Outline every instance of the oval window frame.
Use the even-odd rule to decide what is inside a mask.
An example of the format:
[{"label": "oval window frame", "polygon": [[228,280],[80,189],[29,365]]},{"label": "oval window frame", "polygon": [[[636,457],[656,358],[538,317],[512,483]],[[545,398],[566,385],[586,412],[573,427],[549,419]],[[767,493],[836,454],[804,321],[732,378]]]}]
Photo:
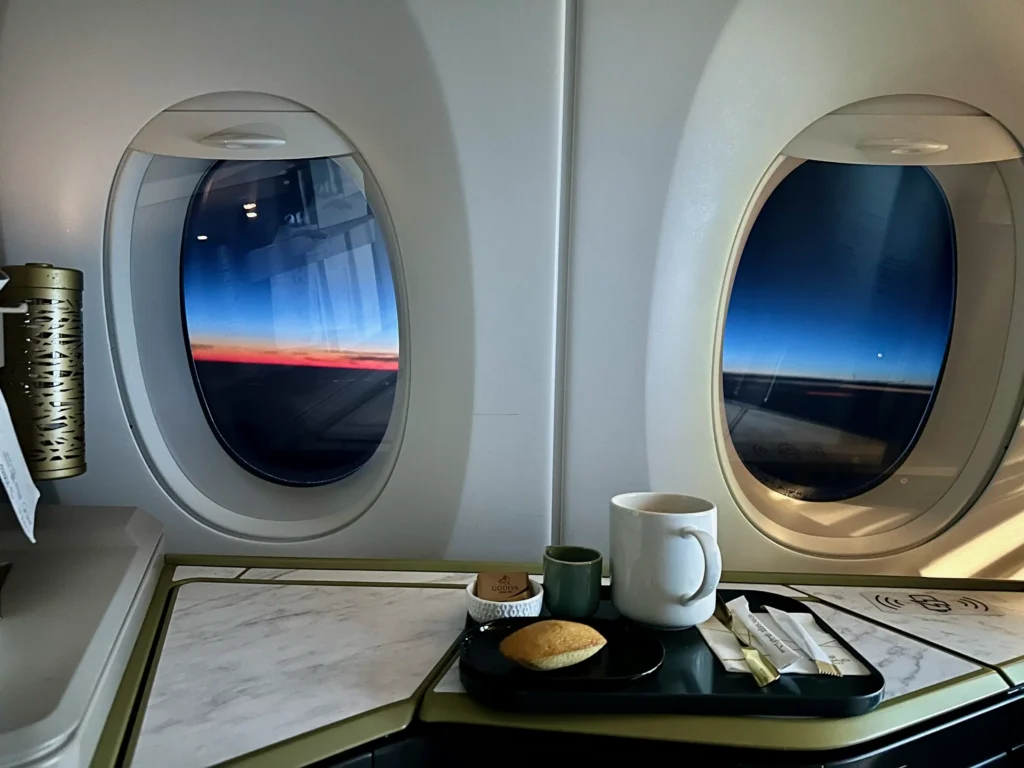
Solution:
[{"label": "oval window frame", "polygon": [[[1017,424],[1021,408],[1021,383],[1024,361],[1007,356],[1009,350],[1024,333],[1020,308],[1024,295],[1024,270],[1018,268],[1024,242],[1016,233],[1024,231],[1024,168],[1017,159],[941,167],[924,162],[905,163],[927,166],[939,182],[954,214],[954,229],[957,233],[957,282],[952,335],[935,401],[912,450],[892,475],[867,493],[839,502],[799,501],[767,488],[746,469],[732,445],[725,413],[722,382],[722,359],[725,322],[735,274],[753,223],[771,192],[806,159],[782,154],[768,167],[748,203],[728,257],[714,336],[711,410],[716,451],[728,490],[742,513],[762,534],[791,549],[811,555],[847,558],[887,555],[906,550],[940,534],[966,512],[996,470]],[[942,176],[971,168],[996,170],[1001,181],[1014,238],[1000,285],[1006,286],[1006,296],[997,303],[1001,318],[987,318],[988,333],[957,319],[971,316],[979,297],[963,284],[973,276],[980,283],[983,266],[970,256],[974,248],[963,245],[955,200]],[[955,442],[965,456],[960,470],[942,487],[935,486],[927,496],[917,491],[918,503],[901,507],[882,500],[905,484],[900,482],[914,466],[914,457],[927,456],[930,446],[942,451],[935,426],[951,420],[947,415],[966,402],[973,406],[975,435]],[[989,398],[967,398],[955,405],[960,384],[950,386],[950,374],[966,381],[968,370],[963,351],[964,338],[974,339],[985,336],[988,361],[982,373],[992,393]],[[970,370],[976,382],[979,369]]]},{"label": "oval window frame", "polygon": [[[402,360],[408,361],[414,346],[409,321],[409,302],[399,240],[385,198],[368,164],[339,130],[320,115],[288,100],[256,94],[211,94],[197,110],[192,99],[157,115],[140,131],[123,156],[112,186],[107,216],[103,278],[113,358],[123,404],[137,444],[157,483],[180,508],[201,524],[237,539],[268,542],[295,542],[315,540],[346,527],[365,514],[382,493],[397,464],[407,425],[410,384],[409,364],[400,363],[392,414],[382,444],[388,445],[352,475],[329,485],[306,487],[282,486],[257,477],[236,464],[210,430],[193,384],[182,328],[180,293],[177,280],[184,215],[175,224],[173,274],[154,275],[132,245],[137,204],[149,166],[158,159],[173,161],[193,160],[203,171],[219,159],[349,158],[362,171],[364,191],[385,240],[395,290]],[[199,142],[213,131],[231,131],[236,124],[250,126],[255,110],[260,110],[261,130],[278,121],[289,138],[286,148],[247,150],[207,147]],[[186,408],[179,392],[185,380],[191,399]],[[169,282],[175,286],[173,302],[161,287]],[[174,344],[168,343],[167,327],[174,328]],[[189,419],[179,420],[176,405]],[[110,301],[111,296],[127,297],[131,300]],[[229,102],[230,110],[216,108]],[[202,429],[188,429],[201,422]]]},{"label": "oval window frame", "polygon": [[[179,263],[179,288],[182,328],[189,368],[198,399],[209,427],[223,449],[238,465],[258,478],[279,486],[302,488],[320,487],[342,482],[358,472],[372,460],[377,451],[388,444],[389,427],[395,416],[395,400],[397,396],[397,378],[402,374],[402,332],[398,329],[398,367],[388,425],[370,456],[355,468],[331,479],[313,482],[291,481],[282,477],[276,477],[246,459],[245,454],[234,446],[224,434],[207,397],[191,346],[184,281],[186,244],[184,234],[188,230],[190,217],[195,213],[194,206],[201,197],[201,189],[223,160],[213,160],[204,173],[198,184],[186,211]],[[309,158],[303,160],[309,162],[332,162],[347,176],[359,185],[368,209],[382,236],[387,257],[389,273],[393,268],[393,261],[390,254],[390,246],[377,219],[377,212],[367,196],[366,182],[369,172],[352,154],[340,157]],[[398,294],[391,274],[392,280],[397,314]],[[255,162],[275,162],[263,158]]]},{"label": "oval window frame", "polygon": [[[953,293],[941,362],[921,417],[910,440],[904,445],[898,457],[880,473],[870,480],[862,482],[852,493],[840,493],[827,489],[807,488],[799,493],[787,492],[786,487],[792,485],[766,471],[760,472],[747,466],[733,448],[729,451],[730,461],[740,461],[746,473],[771,490],[793,499],[816,504],[841,503],[866,495],[895,475],[915,450],[930,418],[941,387],[952,343],[956,315],[958,268],[959,256],[954,213],[947,195],[947,190],[936,176],[936,170],[923,165],[907,165],[902,167],[919,168],[929,177],[942,199],[952,240],[952,264]],[[750,217],[748,227],[735,263],[735,269],[730,269],[730,286],[722,332],[722,352],[724,356],[725,341],[728,319],[728,304],[731,299],[732,286],[741,267],[744,250],[755,223],[768,200],[789,177],[807,162],[828,163],[823,161],[794,158],[797,162],[785,164],[778,172],[778,176],[762,194],[757,204],[757,214]],[[732,436],[726,420],[729,443],[732,447]],[[832,163],[836,165],[854,165],[849,163]],[[887,167],[878,165],[870,167]]]}]

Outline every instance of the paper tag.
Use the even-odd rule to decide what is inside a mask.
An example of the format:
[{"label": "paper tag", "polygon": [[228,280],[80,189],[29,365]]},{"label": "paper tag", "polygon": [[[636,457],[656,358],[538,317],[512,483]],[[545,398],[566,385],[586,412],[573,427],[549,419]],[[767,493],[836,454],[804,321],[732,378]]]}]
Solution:
[{"label": "paper tag", "polygon": [[0,479],[6,491],[22,529],[31,542],[35,544],[34,528],[36,507],[40,494],[32,479],[22,451],[17,439],[7,403],[0,393]]}]

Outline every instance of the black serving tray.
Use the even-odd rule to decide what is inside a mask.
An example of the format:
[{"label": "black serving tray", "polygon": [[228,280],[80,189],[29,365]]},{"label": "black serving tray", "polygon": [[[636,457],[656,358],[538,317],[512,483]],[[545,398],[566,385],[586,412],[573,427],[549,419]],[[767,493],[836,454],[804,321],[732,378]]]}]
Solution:
[{"label": "black serving tray", "polygon": [[[548,673],[522,670],[522,674],[495,675],[480,667],[471,656],[480,634],[477,623],[467,618],[467,631],[460,643],[460,679],[466,691],[473,699],[496,709],[536,713],[588,714],[607,713],[669,713],[715,715],[752,715],[818,717],[844,717],[865,714],[881,702],[884,686],[882,674],[819,617],[815,617],[818,624],[871,672],[864,676],[787,675],[761,689],[750,674],[725,671],[696,628],[676,631],[649,630],[661,641],[665,651],[664,661],[656,672],[624,685],[558,686]],[[720,589],[721,596],[727,602],[742,594],[746,596],[753,611],[763,611],[767,605],[788,612],[812,613],[805,603],[790,597],[761,591]],[[613,609],[607,587],[594,622],[612,620],[635,626]],[[486,627],[511,622],[518,628],[531,620],[518,619],[492,621]],[[611,653],[608,646],[592,659],[596,669],[601,668],[601,654]]]}]

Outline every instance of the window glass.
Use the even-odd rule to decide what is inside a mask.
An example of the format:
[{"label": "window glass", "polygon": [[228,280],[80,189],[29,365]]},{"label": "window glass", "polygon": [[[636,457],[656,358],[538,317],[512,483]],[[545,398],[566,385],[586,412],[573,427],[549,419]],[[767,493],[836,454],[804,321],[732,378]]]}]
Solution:
[{"label": "window glass", "polygon": [[351,160],[316,159],[280,161],[220,161],[211,166],[191,198],[184,229],[181,264],[181,287],[186,339],[197,389],[210,424],[223,446],[239,464],[260,477],[286,485],[317,485],[333,482],[354,472],[374,454],[383,439],[391,415],[399,364],[399,341],[395,293],[384,239],[363,191],[361,173]]},{"label": "window glass", "polygon": [[723,345],[723,389],[728,426],[735,450],[748,470],[765,485],[788,496],[812,501],[836,501],[860,494],[883,481],[908,454],[924,424],[940,380],[952,328],[956,275],[955,239],[950,211],[943,191],[928,170],[920,167],[843,165],[808,160],[787,176],[767,199],[752,228],[740,260],[729,304]]}]

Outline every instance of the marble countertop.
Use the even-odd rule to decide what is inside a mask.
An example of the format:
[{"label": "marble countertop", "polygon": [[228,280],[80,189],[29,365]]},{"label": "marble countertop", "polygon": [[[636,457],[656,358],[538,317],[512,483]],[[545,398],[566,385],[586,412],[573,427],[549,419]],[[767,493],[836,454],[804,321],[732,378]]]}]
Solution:
[{"label": "marble countertop", "polygon": [[412,697],[457,638],[464,624],[465,600],[461,590],[434,588],[348,587],[325,585],[260,584],[239,581],[183,584],[178,590],[135,748],[132,765],[148,768],[212,765],[335,722]]},{"label": "marble countertop", "polygon": [[801,591],[851,613],[888,626],[895,630],[942,648],[974,662],[991,666],[1004,667],[1014,684],[1024,683],[1024,669],[1020,663],[1024,655],[1024,594],[1016,592],[956,591],[948,590],[877,588],[834,586],[800,586]]},{"label": "marble countertop", "polygon": [[[174,601],[133,749],[132,765],[146,767],[209,765],[246,756],[303,734],[371,714],[407,707],[389,732],[408,726],[421,699],[423,719],[516,726],[502,713],[483,713],[463,692],[454,663],[437,679],[465,623],[464,586],[475,574],[455,571],[193,566],[178,566],[173,573]],[[847,743],[854,743],[1007,689],[1009,676],[999,666],[1024,654],[1024,594],[1002,592],[932,594],[949,605],[966,596],[955,616],[932,616],[917,598],[867,588],[723,583],[723,587],[759,589],[809,600],[812,609],[870,660],[886,678],[885,702],[873,713],[840,721],[790,719],[772,727],[773,746],[786,749],[796,733],[827,749],[836,723],[845,722]],[[736,718],[662,716],[586,718],[565,730],[699,741],[714,732],[734,743]],[[519,727],[552,727],[525,716]],[[971,599],[987,607],[980,616],[970,614]],[[895,718],[896,708],[913,699],[914,705]],[[724,721],[723,731],[713,731],[710,721]]]}]

